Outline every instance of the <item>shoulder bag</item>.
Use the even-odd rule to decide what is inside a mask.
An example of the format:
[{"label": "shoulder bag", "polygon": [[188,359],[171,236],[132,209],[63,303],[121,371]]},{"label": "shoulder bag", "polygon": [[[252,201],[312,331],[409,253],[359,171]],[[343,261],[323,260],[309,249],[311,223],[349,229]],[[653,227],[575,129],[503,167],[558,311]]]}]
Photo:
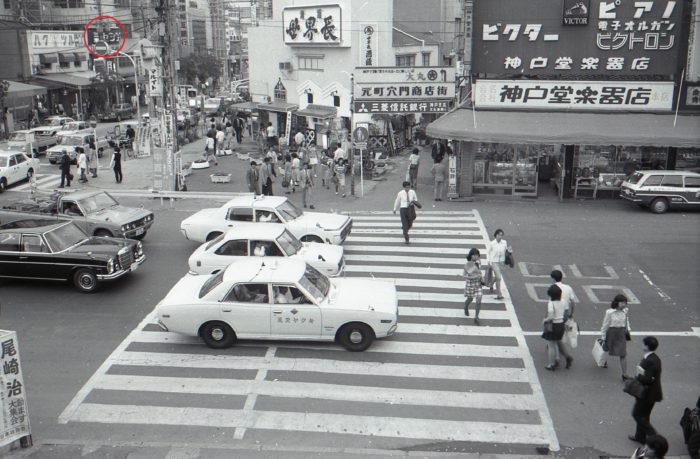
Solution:
[{"label": "shoulder bag", "polygon": [[645,397],[646,392],[646,388],[637,378],[633,378],[625,381],[624,383],[623,392],[627,393],[636,398],[641,399]]},{"label": "shoulder bag", "polygon": [[626,320],[626,324],[625,337],[626,341],[631,341],[631,336],[630,332],[629,323],[628,312],[625,312]]},{"label": "shoulder bag", "polygon": [[512,268],[514,268],[514,257],[511,251],[506,251],[504,264]]}]

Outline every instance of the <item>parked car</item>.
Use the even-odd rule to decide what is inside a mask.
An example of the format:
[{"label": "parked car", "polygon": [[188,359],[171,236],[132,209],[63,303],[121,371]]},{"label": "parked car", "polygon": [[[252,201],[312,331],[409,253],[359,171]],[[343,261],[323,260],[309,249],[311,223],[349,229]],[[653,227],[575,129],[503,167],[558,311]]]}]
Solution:
[{"label": "parked car", "polygon": [[73,118],[61,115],[54,116],[50,116],[46,118],[42,124],[44,126],[49,126],[56,127],[65,125],[66,123],[75,121]]},{"label": "parked car", "polygon": [[59,164],[65,149],[72,161],[78,157],[75,147],[83,147],[87,154],[90,140],[94,142],[98,153],[98,157],[101,157],[104,151],[109,148],[109,144],[108,140],[103,138],[96,141],[92,129],[89,129],[65,136],[61,143],[52,147],[47,150],[47,155],[48,161],[52,164]]},{"label": "parked car", "polygon": [[214,275],[185,275],[156,306],[157,321],[164,330],[202,338],[208,346],[219,349],[230,347],[239,339],[309,340],[336,341],[350,351],[362,351],[368,348],[375,339],[390,336],[396,331],[398,318],[398,302],[395,285],[389,281],[355,278],[329,278],[301,260],[292,258],[270,260],[264,257],[251,257],[233,264]]},{"label": "parked car", "polygon": [[211,241],[203,244],[190,256],[189,261],[190,272],[194,274],[207,274],[219,272],[227,267],[231,263],[245,259],[250,256],[262,256],[274,259],[291,257],[301,259],[321,272],[330,277],[338,276],[344,269],[344,250],[342,246],[309,242],[302,242],[287,230],[283,224],[267,224],[265,225],[249,225],[232,229]]},{"label": "parked car", "polygon": [[700,173],[687,171],[645,170],[634,172],[627,180],[622,183],[620,194],[622,198],[642,206],[647,206],[655,213],[663,213],[672,208],[700,209]]},{"label": "parked car", "polygon": [[74,134],[82,130],[90,128],[89,122],[85,121],[75,121],[71,122],[67,122],[58,130],[56,134],[58,138],[58,143],[60,144],[63,138],[68,135]]},{"label": "parked car", "polygon": [[205,99],[203,103],[203,114],[208,115],[216,114],[221,108],[222,103],[222,99],[218,97],[211,97]]},{"label": "parked car", "polygon": [[0,223],[30,218],[53,218],[65,220],[69,219],[74,221],[88,234],[96,236],[121,237],[126,238],[141,239],[145,237],[154,220],[154,213],[142,208],[122,206],[111,195],[104,191],[96,189],[89,189],[80,191],[65,193],[58,192],[45,199],[28,199],[16,201],[5,205],[0,210]]},{"label": "parked car", "polygon": [[282,223],[295,236],[304,242],[316,242],[336,244],[341,244],[348,236],[352,227],[352,219],[348,216],[334,213],[306,212],[296,206],[285,197],[275,196],[254,196],[250,193],[235,198],[218,208],[204,209],[181,221],[181,231],[187,239],[199,242],[209,241],[219,236],[233,227],[256,225],[263,223]]},{"label": "parked car", "polygon": [[128,119],[133,118],[133,108],[131,104],[127,103],[121,103],[119,104],[113,104],[110,110],[103,114],[99,116],[100,121],[120,121],[123,119]]},{"label": "parked car", "polygon": [[71,221],[65,221],[35,218],[0,225],[0,277],[63,281],[70,281],[81,293],[91,293],[96,291],[102,282],[117,279],[137,269],[146,259],[141,242],[126,239],[90,237]]},{"label": "parked car", "polygon": [[58,143],[57,128],[37,128],[29,130],[21,130],[13,132],[8,141],[8,148],[25,152],[29,155],[38,155]]},{"label": "parked car", "polygon": [[26,153],[19,151],[0,151],[0,193],[4,192],[7,187],[11,185],[24,180],[28,180],[39,170],[40,162],[38,158],[30,158]]}]

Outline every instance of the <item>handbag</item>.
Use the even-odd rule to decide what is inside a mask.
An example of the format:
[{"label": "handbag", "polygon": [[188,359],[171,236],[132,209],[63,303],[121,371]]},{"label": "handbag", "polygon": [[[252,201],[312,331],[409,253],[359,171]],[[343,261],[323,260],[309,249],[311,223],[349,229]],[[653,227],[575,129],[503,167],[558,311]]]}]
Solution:
[{"label": "handbag", "polygon": [[631,341],[631,335],[629,329],[629,319],[627,313],[626,316],[626,324],[625,337],[626,341]]},{"label": "handbag", "polygon": [[505,256],[505,260],[504,264],[512,268],[514,268],[514,257],[511,251],[507,251]]},{"label": "handbag", "polygon": [[638,399],[643,399],[646,393],[646,388],[637,378],[633,378],[625,381],[624,383],[623,392],[627,393],[634,397]]},{"label": "handbag", "polygon": [[607,362],[607,352],[603,348],[603,339],[598,339],[594,341],[592,352],[592,355],[598,367],[604,367]]},{"label": "handbag", "polygon": [[571,348],[577,348],[577,340],[579,332],[579,328],[577,323],[572,319],[568,319],[565,323],[565,337],[569,342]]},{"label": "handbag", "polygon": [[547,339],[549,339],[553,333],[553,322],[550,320],[543,322],[543,329],[542,338]]},{"label": "handbag", "polygon": [[408,207],[408,216],[411,221],[415,220],[417,216],[417,215],[414,203],[410,203]]}]

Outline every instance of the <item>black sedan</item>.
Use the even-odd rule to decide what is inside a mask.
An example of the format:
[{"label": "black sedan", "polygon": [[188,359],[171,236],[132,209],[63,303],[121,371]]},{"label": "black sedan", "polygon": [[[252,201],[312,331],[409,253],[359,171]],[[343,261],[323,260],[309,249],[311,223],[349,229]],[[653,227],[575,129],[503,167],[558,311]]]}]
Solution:
[{"label": "black sedan", "polygon": [[128,239],[105,237],[90,237],[72,221],[39,218],[14,221],[0,226],[0,277],[9,278],[27,278],[66,281],[72,282],[77,289],[84,293],[91,293],[97,290],[101,282],[117,279],[137,269],[146,259],[141,242]]}]

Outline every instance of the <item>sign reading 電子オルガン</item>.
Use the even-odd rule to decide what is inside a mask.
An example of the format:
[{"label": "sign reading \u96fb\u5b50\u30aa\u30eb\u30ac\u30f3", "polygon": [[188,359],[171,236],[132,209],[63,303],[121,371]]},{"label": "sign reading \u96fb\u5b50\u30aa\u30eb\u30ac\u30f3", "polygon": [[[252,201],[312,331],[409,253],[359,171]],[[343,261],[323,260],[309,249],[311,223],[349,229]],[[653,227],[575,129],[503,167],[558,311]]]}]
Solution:
[{"label": "sign reading \u96fb\u5b50\u30aa\u30eb\u30ac\u30f3", "polygon": [[519,0],[491,0],[476,3],[474,8],[473,73],[497,75],[517,74],[521,76],[536,75],[556,75],[564,79],[568,75],[664,75],[670,80],[677,67],[681,34],[683,1],[677,0],[629,1],[609,0],[567,1],[563,13],[561,2],[549,0],[531,0],[526,3],[527,14],[523,14],[523,2]]},{"label": "sign reading \u96fb\u5b50\u30aa\u30eb\u30ac\u30f3", "polygon": [[23,437],[31,435],[26,397],[26,390],[24,385],[16,332],[12,331],[0,330],[0,446],[4,446]]},{"label": "sign reading \u96fb\u5b50\u30aa\u30eb\u30ac\u30f3", "polygon": [[283,10],[284,43],[291,45],[316,45],[323,44],[338,45],[342,42],[341,9],[339,5],[324,5],[320,6],[288,7]]}]

